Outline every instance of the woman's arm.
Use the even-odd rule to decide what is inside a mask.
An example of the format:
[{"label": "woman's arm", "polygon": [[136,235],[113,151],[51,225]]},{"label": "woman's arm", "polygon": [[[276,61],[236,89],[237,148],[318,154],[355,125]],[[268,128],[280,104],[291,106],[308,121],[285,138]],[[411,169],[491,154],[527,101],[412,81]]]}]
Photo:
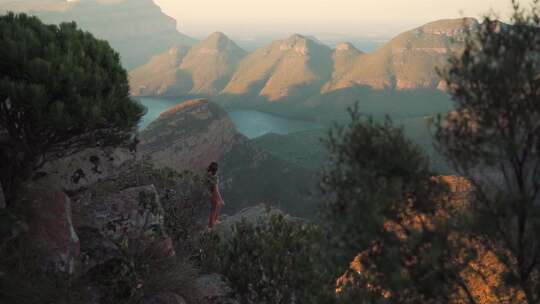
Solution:
[{"label": "woman's arm", "polygon": [[220,193],[218,184],[216,183],[214,186],[214,195],[217,202],[218,203],[222,205],[226,205],[225,204]]}]

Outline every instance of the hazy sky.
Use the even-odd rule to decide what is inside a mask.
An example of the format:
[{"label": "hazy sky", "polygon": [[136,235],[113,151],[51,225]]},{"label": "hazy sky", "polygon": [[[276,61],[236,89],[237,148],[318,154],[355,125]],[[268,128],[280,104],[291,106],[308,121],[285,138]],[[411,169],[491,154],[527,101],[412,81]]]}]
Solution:
[{"label": "hazy sky", "polygon": [[491,9],[503,17],[508,17],[510,10],[510,0],[154,0],[167,14],[178,19],[180,31],[194,36],[201,37],[218,30],[234,36],[271,35],[276,33],[333,34],[382,37],[391,35],[436,19],[466,16],[478,17]]}]

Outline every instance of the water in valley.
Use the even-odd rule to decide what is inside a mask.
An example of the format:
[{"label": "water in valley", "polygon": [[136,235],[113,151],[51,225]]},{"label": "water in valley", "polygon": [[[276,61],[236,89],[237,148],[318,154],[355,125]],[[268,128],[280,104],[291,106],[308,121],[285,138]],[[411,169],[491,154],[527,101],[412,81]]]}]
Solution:
[{"label": "water in valley", "polygon": [[[268,133],[287,134],[303,131],[318,129],[322,128],[322,125],[312,122],[286,118],[275,115],[253,110],[237,109],[228,109],[227,111],[231,119],[240,133],[251,139],[261,136]],[[151,122],[159,117],[160,113],[181,102],[178,100],[151,98],[138,98],[143,105],[147,107],[147,112],[141,121],[139,128],[143,129],[148,126]]]}]

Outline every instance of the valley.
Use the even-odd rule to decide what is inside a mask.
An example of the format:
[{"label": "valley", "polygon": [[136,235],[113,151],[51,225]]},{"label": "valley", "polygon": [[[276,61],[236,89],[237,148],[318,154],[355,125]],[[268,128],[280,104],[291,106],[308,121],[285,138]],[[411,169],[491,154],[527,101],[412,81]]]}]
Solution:
[{"label": "valley", "polygon": [[0,0],[0,303],[44,304],[251,304],[448,303],[453,304],[540,303],[540,154],[540,0],[528,8],[509,0],[514,12],[509,21],[491,13],[481,20],[449,12],[457,4],[436,0],[359,2],[348,0],[321,1],[109,0]]}]

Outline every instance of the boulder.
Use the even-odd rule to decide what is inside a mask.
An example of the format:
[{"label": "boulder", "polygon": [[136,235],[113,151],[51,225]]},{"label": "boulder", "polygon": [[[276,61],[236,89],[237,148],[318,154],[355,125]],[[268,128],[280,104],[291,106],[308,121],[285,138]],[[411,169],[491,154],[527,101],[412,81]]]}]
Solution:
[{"label": "boulder", "polygon": [[199,277],[196,281],[201,297],[198,303],[205,304],[237,304],[238,302],[234,299],[233,295],[233,291],[227,283],[225,278],[221,275],[217,274],[207,274]]},{"label": "boulder", "polygon": [[25,235],[26,247],[37,259],[38,267],[44,271],[62,273],[73,273],[80,251],[80,245],[78,236],[73,227],[72,218],[71,202],[67,195],[63,192],[57,180],[49,178],[44,178],[39,180],[25,183],[21,186],[20,196],[16,204],[17,213],[26,224],[28,229]]},{"label": "boulder", "polygon": [[163,293],[149,297],[143,299],[141,303],[142,304],[186,304],[186,301],[180,296],[174,293],[168,292],[164,293]]},{"label": "boulder", "polygon": [[76,227],[87,227],[94,228],[106,238],[115,243],[119,243],[127,239],[138,240],[142,239],[149,240],[154,240],[160,233],[163,223],[163,211],[161,206],[156,188],[152,185],[148,185],[120,190],[111,194],[93,196],[88,192],[85,197],[80,198],[74,206],[74,222]]},{"label": "boulder", "polygon": [[81,227],[76,229],[80,239],[81,261],[81,266],[80,273],[83,274],[94,267],[103,264],[120,255],[121,253],[118,247],[110,240],[103,236],[97,228],[87,227]]},{"label": "boulder", "polygon": [[129,151],[128,149],[116,148],[107,148],[103,149],[95,148],[90,148],[75,154],[57,160],[46,164],[42,171],[59,179],[63,188],[67,191],[76,191],[87,187],[99,181],[107,178],[117,173],[120,167],[129,161],[135,159],[136,155],[134,151]]}]

